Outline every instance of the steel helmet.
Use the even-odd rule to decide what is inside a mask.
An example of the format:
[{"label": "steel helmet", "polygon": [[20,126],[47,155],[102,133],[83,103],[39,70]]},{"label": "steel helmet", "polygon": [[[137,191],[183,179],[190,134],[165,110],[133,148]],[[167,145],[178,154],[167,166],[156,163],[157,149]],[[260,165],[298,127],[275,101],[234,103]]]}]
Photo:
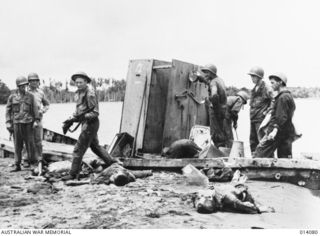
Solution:
[{"label": "steel helmet", "polygon": [[18,87],[24,85],[28,84],[29,83],[26,77],[22,76],[19,76],[16,80],[16,84]]},{"label": "steel helmet", "polygon": [[284,84],[286,87],[287,82],[287,78],[286,75],[285,75],[282,73],[280,72],[276,72],[278,73],[274,73],[269,76],[269,79],[276,78],[280,79]]},{"label": "steel helmet", "polygon": [[84,72],[80,72],[73,74],[71,77],[71,78],[74,82],[76,79],[76,78],[80,78],[78,77],[86,79],[89,84],[91,82],[91,78]]},{"label": "steel helmet", "polygon": [[251,69],[248,74],[254,76],[256,76],[262,79],[264,75],[264,70],[260,67],[256,66],[252,68]]},{"label": "steel helmet", "polygon": [[34,73],[30,73],[28,76],[28,80],[29,82],[35,80],[41,81],[40,80],[38,74]]},{"label": "steel helmet", "polygon": [[247,101],[250,97],[248,93],[246,91],[240,90],[237,94],[237,96],[241,97],[243,100],[245,105],[247,102]]},{"label": "steel helmet", "polygon": [[209,71],[215,75],[217,74],[217,67],[216,66],[212,64],[209,64],[201,68],[201,71]]}]

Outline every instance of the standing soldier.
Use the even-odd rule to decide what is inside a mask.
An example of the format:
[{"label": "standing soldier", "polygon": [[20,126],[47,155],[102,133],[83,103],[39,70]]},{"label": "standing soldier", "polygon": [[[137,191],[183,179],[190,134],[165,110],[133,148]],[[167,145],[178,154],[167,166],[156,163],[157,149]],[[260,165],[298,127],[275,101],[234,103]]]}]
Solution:
[{"label": "standing soldier", "polygon": [[37,105],[34,96],[30,93],[26,91],[26,87],[28,83],[27,78],[21,76],[16,79],[17,91],[9,96],[8,101],[6,107],[6,126],[9,132],[13,132],[15,153],[15,167],[12,171],[21,171],[21,165],[23,144],[25,144],[29,161],[35,160],[34,145],[33,128],[36,128],[38,126],[40,119]]},{"label": "standing soldier", "polygon": [[273,153],[277,148],[277,154],[278,158],[292,158],[292,143],[296,136],[295,128],[292,122],[292,118],[295,110],[295,103],[293,98],[290,92],[286,89],[287,79],[285,75],[281,73],[275,73],[269,76],[271,83],[272,88],[277,94],[275,97],[274,102],[271,113],[271,119],[268,125],[266,134],[261,140],[257,147],[256,152],[254,157],[273,157]]},{"label": "standing soldier", "polygon": [[244,91],[242,90],[238,92],[236,96],[228,96],[227,99],[227,108],[225,120],[225,129],[227,136],[228,142],[227,147],[231,148],[233,143],[234,137],[233,138],[232,126],[236,131],[238,124],[237,126],[238,116],[240,110],[247,102],[248,98],[249,100],[249,95]]},{"label": "standing soldier", "polygon": [[[82,72],[78,73],[74,74],[71,78],[75,83],[78,89],[75,94],[76,102],[76,112],[71,120],[75,122],[81,122],[82,128],[80,135],[74,148],[73,155],[73,159],[71,169],[69,174],[61,179],[65,180],[69,180],[78,178],[78,175],[81,169],[81,165],[83,156],[88,148],[90,147],[92,151],[104,161],[108,166],[115,162],[122,164],[120,161],[113,160],[113,159],[105,149],[99,145],[97,133],[99,128],[99,110],[98,101],[94,90],[90,89],[87,84],[91,82],[90,76],[89,78],[86,73]],[[84,118],[79,121],[77,117],[81,114],[84,114]]]},{"label": "standing soldier", "polygon": [[43,115],[49,108],[49,101],[47,100],[45,95],[43,91],[39,89],[40,84],[40,80],[38,74],[34,73],[30,73],[28,76],[29,88],[29,92],[34,95],[37,105],[39,112],[40,120],[39,124],[34,130],[34,135],[35,151],[38,162],[42,162],[43,158],[42,157],[42,146],[43,132],[42,119]]},{"label": "standing soldier", "polygon": [[261,137],[259,137],[258,132],[260,126],[266,115],[271,104],[272,98],[272,92],[270,88],[266,84],[263,80],[264,72],[262,68],[258,67],[253,67],[248,73],[251,77],[252,81],[255,85],[251,92],[250,105],[250,143],[251,153],[254,153]]},{"label": "standing soldier", "polygon": [[200,69],[204,74],[204,78],[208,86],[208,94],[209,96],[207,100],[207,104],[209,107],[209,111],[210,129],[211,137],[213,142],[217,148],[221,147],[225,147],[227,144],[227,139],[225,131],[223,128],[223,125],[225,117],[227,98],[225,85],[222,79],[217,76],[217,69],[215,65],[211,64],[206,66]]}]

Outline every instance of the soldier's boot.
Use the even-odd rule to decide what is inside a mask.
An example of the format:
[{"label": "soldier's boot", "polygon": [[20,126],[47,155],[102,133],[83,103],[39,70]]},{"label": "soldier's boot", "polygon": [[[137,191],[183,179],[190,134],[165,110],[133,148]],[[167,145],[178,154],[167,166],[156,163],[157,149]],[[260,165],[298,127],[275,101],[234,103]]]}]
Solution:
[{"label": "soldier's boot", "polygon": [[15,167],[11,170],[9,171],[12,172],[16,172],[21,171],[21,169],[20,164],[15,164]]},{"label": "soldier's boot", "polygon": [[61,178],[62,181],[77,180],[79,180],[79,173],[78,175],[74,175],[68,174],[68,175]]},{"label": "soldier's boot", "polygon": [[23,167],[26,168],[30,168],[30,164],[28,160],[27,162],[26,159],[23,163]]}]

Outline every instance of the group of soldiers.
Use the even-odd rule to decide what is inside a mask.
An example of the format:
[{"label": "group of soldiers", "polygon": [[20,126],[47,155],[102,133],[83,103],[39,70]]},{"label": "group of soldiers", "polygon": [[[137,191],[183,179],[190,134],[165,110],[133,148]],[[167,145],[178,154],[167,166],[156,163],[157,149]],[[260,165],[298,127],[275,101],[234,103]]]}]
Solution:
[{"label": "group of soldiers", "polygon": [[[269,76],[272,89],[263,81],[264,71],[259,67],[254,67],[249,71],[254,87],[251,92],[251,97],[243,90],[239,91],[236,96],[227,96],[225,84],[222,79],[217,76],[217,68],[213,64],[201,67],[202,74],[201,78],[208,86],[208,97],[205,102],[209,111],[211,137],[216,147],[231,147],[233,140],[232,128],[237,129],[238,114],[242,106],[244,106],[250,97],[250,146],[253,157],[273,157],[276,149],[278,158],[292,158],[292,143],[296,135],[292,120],[295,108],[295,104],[291,93],[286,89],[287,79],[283,73],[274,73]],[[22,76],[16,79],[17,91],[9,96],[6,108],[6,127],[13,136],[15,152],[15,162],[13,171],[21,171],[22,153],[24,145],[27,152],[27,157],[24,161],[23,166],[28,167],[32,164],[43,162],[42,151],[42,139],[43,135],[42,116],[49,108],[49,103],[43,92],[39,87],[40,83],[39,76],[35,73],[30,73],[27,78]],[[80,135],[74,147],[71,171],[63,180],[70,180],[79,178],[82,160],[86,150],[90,147],[92,151],[104,161],[107,166],[115,162],[122,164],[119,160],[113,159],[103,147],[99,145],[97,133],[99,128],[99,105],[95,91],[87,85],[92,81],[85,72],[78,72],[71,77],[77,87],[75,95],[76,101],[76,111],[68,121],[77,122],[82,125]],[[262,125],[267,116],[271,118],[266,125]]]},{"label": "group of soldiers", "polygon": [[[6,126],[8,131],[13,135],[15,154],[14,172],[21,170],[22,154],[23,146],[25,146],[27,151],[27,159],[24,160],[24,167],[28,167],[32,164],[43,163],[42,150],[42,141],[43,133],[42,122],[42,117],[49,107],[49,103],[44,94],[39,88],[40,83],[39,76],[35,73],[30,73],[28,78],[21,76],[16,79],[17,91],[10,95],[6,107]],[[123,164],[119,160],[113,159],[103,147],[99,145],[97,133],[99,128],[99,109],[98,100],[95,91],[87,85],[91,82],[90,76],[83,72],[75,73],[71,78],[78,88],[75,95],[76,99],[76,111],[69,120],[81,124],[81,132],[73,151],[73,157],[71,169],[69,175],[65,176],[62,180],[70,180],[79,178],[83,156],[88,148],[90,147],[92,151],[104,161],[107,167],[113,163]],[[78,114],[84,114],[81,116]]]},{"label": "group of soldiers", "polygon": [[29,165],[38,162],[42,162],[42,140],[43,134],[42,119],[43,115],[49,108],[49,103],[42,90],[39,89],[40,81],[39,76],[35,73],[30,73],[27,78],[23,76],[18,77],[16,80],[17,90],[9,96],[6,107],[6,127],[9,132],[13,136],[15,152],[15,167],[12,171],[21,171],[22,153],[24,146],[27,152],[27,157],[24,161],[23,166],[27,168],[31,166]]},{"label": "group of soldiers", "polygon": [[274,157],[274,153],[277,149],[277,158],[292,158],[292,144],[297,135],[292,120],[295,109],[295,103],[293,97],[286,87],[287,83],[287,77],[282,73],[274,73],[268,76],[272,87],[270,88],[264,80],[264,70],[260,67],[253,67],[248,74],[251,78],[254,85],[250,96],[243,90],[239,91],[236,96],[227,96],[225,84],[222,79],[217,76],[217,67],[211,64],[201,68],[202,75],[202,79],[208,86],[208,98],[206,102],[209,113],[211,136],[213,142],[217,148],[222,147],[231,147],[233,142],[233,135],[232,128],[237,129],[238,114],[242,106],[246,104],[250,97],[250,149],[253,157]]}]

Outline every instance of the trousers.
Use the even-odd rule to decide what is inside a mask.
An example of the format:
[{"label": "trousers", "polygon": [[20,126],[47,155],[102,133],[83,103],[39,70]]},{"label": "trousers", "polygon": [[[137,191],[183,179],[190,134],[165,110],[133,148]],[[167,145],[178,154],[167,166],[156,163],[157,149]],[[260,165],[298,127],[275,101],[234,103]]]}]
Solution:
[{"label": "trousers", "polygon": [[275,150],[277,150],[277,157],[280,158],[292,158],[292,144],[293,140],[289,138],[285,137],[282,137],[277,135],[275,139],[273,140],[268,140],[267,137],[269,135],[265,135],[261,140],[255,151],[254,157],[260,157],[273,158]]},{"label": "trousers", "polygon": [[103,147],[99,145],[99,142],[97,134],[99,127],[99,120],[100,119],[96,118],[95,119],[89,122],[87,121],[83,123],[81,128],[81,132],[78,139],[73,151],[73,159],[70,174],[71,175],[75,176],[75,175],[79,174],[83,157],[88,148],[90,147],[93,152],[94,153],[105,162],[108,166],[115,162],[115,161],[111,156]]},{"label": "trousers", "polygon": [[34,135],[33,124],[31,123],[19,123],[13,125],[13,136],[14,140],[15,156],[14,154],[15,159],[15,163],[16,165],[20,165],[21,164],[22,156],[23,145],[25,145],[27,153],[28,160],[31,164],[32,163],[36,161],[35,155],[34,144]]},{"label": "trousers", "polygon": [[250,125],[250,145],[251,153],[253,153],[255,152],[260,140],[263,137],[259,137],[258,132],[260,126],[262,122],[262,121],[260,122],[251,122]]}]

